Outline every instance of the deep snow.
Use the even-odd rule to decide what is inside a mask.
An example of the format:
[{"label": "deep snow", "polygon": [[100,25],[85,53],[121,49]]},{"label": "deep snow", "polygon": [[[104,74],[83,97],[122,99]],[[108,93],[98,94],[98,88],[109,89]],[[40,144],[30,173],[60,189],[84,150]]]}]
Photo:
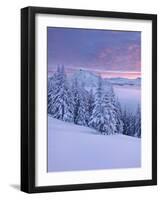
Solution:
[{"label": "deep snow", "polygon": [[120,135],[99,135],[97,131],[93,129],[86,127],[73,124],[61,121],[48,116],[48,172],[61,171],[84,170],[124,168],[136,168],[141,167],[141,139],[128,136]]}]

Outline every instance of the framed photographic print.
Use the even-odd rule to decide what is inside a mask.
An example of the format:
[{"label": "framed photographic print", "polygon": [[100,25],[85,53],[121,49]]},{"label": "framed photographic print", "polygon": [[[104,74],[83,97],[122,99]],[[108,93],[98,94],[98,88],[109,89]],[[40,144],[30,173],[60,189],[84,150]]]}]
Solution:
[{"label": "framed photographic print", "polygon": [[34,7],[29,7],[21,9],[21,190],[28,193],[107,188],[154,185],[157,185],[157,16],[153,14],[144,14],[66,9]]}]

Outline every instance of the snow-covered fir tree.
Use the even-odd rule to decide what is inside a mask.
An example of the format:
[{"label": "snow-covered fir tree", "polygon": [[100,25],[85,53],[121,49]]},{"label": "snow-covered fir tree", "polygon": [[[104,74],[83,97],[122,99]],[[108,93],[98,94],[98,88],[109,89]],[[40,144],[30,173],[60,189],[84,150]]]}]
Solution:
[{"label": "snow-covered fir tree", "polygon": [[129,118],[130,122],[129,133],[130,136],[134,136],[135,134],[135,127],[136,115],[135,115],[131,113],[130,112]]},{"label": "snow-covered fir tree", "polygon": [[86,93],[84,89],[80,87],[79,90],[79,101],[78,114],[76,118],[77,124],[87,126],[86,118],[87,106],[87,100],[85,94]]},{"label": "snow-covered fir tree", "polygon": [[85,90],[83,85],[78,84],[78,81],[76,77],[73,79],[72,86],[73,103],[74,107],[74,116],[73,114],[74,122],[75,124],[87,126],[87,115],[88,99],[88,92]]},{"label": "snow-covered fir tree", "polygon": [[136,113],[137,114],[133,114],[126,111],[128,110],[125,109],[122,117],[123,121],[123,134],[135,137],[141,137],[141,117],[140,106],[138,106]]},{"label": "snow-covered fir tree", "polygon": [[57,88],[59,87],[59,83],[62,81],[58,80],[58,79],[60,72],[60,66],[58,65],[56,72],[50,77],[48,79],[48,113],[51,114],[52,114],[53,105],[56,93],[57,93]]},{"label": "snow-covered fir tree", "polygon": [[67,80],[66,75],[64,70],[64,66],[60,67],[58,67],[56,72],[53,77],[53,82],[54,84],[52,89],[50,88],[49,90],[53,91],[49,93],[48,101],[49,105],[49,113],[55,118],[60,119],[64,121],[73,122],[73,114],[74,110],[72,102],[73,102],[72,97],[71,90]]},{"label": "snow-covered fir tree", "polygon": [[124,135],[128,135],[129,133],[128,128],[129,130],[129,123],[128,114],[126,108],[125,108],[122,114],[123,128],[123,133]]},{"label": "snow-covered fir tree", "polygon": [[78,110],[80,102],[79,101],[79,95],[78,82],[76,78],[75,77],[72,81],[71,89],[72,91],[73,107],[73,120],[76,125],[77,123]]},{"label": "snow-covered fir tree", "polygon": [[52,106],[52,100],[53,96],[52,98],[53,94],[53,76],[52,78],[48,78],[48,113],[51,114]]},{"label": "snow-covered fir tree", "polygon": [[112,99],[110,95],[112,94],[108,92],[103,96],[102,103],[103,109],[103,113],[105,120],[104,129],[106,134],[110,135],[111,134],[115,134],[117,131],[116,126],[116,122],[115,113],[112,101],[110,100]]},{"label": "snow-covered fir tree", "polygon": [[94,96],[93,91],[91,88],[89,92],[88,91],[88,96],[86,93],[87,99],[87,105],[86,118],[87,124],[89,124],[90,118],[92,114],[94,107]]},{"label": "snow-covered fir tree", "polygon": [[116,121],[116,125],[117,133],[122,134],[123,134],[123,126],[122,113],[121,106],[118,99],[116,99],[116,116],[117,120]]},{"label": "snow-covered fir tree", "polygon": [[94,106],[91,117],[90,116],[89,126],[97,130],[102,134],[112,134],[112,128],[110,122],[110,112],[108,102],[109,99],[107,94],[105,95],[103,95],[102,80],[100,76],[98,82],[98,86],[97,90],[95,94]]},{"label": "snow-covered fir tree", "polygon": [[92,109],[93,103],[92,105],[93,99],[93,98],[92,94],[85,89],[85,86],[83,86],[82,90],[83,88],[83,95],[82,96],[83,98],[85,111],[84,116],[85,122],[85,126],[88,126],[89,119],[91,115],[91,113],[90,113]]},{"label": "snow-covered fir tree", "polygon": [[135,116],[131,113],[129,113],[126,109],[125,107],[124,111],[122,119],[123,119],[123,134],[125,135],[134,136],[135,128]]},{"label": "snow-covered fir tree", "polygon": [[103,99],[106,110],[108,116],[109,114],[109,119],[108,119],[111,129],[111,134],[122,134],[123,130],[123,123],[121,119],[121,108],[117,98],[116,97],[114,93],[113,87],[111,85],[108,90],[107,94],[105,94],[104,101]]},{"label": "snow-covered fir tree", "polygon": [[141,135],[141,114],[140,105],[138,105],[138,106],[135,118],[135,132],[134,136],[137,137],[139,137],[140,139]]},{"label": "snow-covered fir tree", "polygon": [[103,126],[105,122],[104,121],[103,115],[102,102],[102,93],[103,95],[102,86],[102,82],[101,77],[99,77],[98,84],[98,86],[95,94],[94,105],[93,109],[92,114],[89,121],[89,126],[101,132],[103,131]]}]

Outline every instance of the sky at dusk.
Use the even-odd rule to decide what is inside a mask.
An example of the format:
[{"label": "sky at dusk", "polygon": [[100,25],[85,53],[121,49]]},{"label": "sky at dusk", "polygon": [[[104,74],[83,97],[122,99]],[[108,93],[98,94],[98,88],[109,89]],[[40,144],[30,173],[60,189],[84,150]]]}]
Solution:
[{"label": "sky at dusk", "polygon": [[58,65],[64,65],[65,69],[68,74],[73,74],[76,70],[81,69],[88,70],[100,75],[105,78],[115,77],[136,78],[141,76],[141,32],[134,32],[105,30],[87,29],[65,28],[60,28],[48,27],[48,73],[53,73]]}]

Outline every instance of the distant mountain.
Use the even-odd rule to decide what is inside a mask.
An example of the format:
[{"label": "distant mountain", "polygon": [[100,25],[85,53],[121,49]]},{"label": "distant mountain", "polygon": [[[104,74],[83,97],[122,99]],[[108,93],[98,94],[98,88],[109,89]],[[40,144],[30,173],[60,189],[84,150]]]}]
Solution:
[{"label": "distant mountain", "polygon": [[137,86],[141,85],[141,78],[131,79],[118,77],[116,78],[109,78],[107,79],[106,77],[106,81],[107,81],[112,84],[115,85],[139,85]]},{"label": "distant mountain", "polygon": [[[87,87],[97,87],[98,79],[100,77],[92,72],[81,69],[77,71],[69,78],[74,79],[75,77],[78,81],[78,83]],[[104,86],[111,85],[135,85],[140,86],[141,84],[141,78],[132,79],[117,77],[115,78],[104,78],[103,80],[103,84]]]},{"label": "distant mountain", "polygon": [[87,87],[97,87],[98,79],[100,77],[95,74],[89,71],[83,70],[81,69],[77,71],[72,75],[71,79],[72,77],[72,79],[76,78],[78,81],[78,83]]}]

